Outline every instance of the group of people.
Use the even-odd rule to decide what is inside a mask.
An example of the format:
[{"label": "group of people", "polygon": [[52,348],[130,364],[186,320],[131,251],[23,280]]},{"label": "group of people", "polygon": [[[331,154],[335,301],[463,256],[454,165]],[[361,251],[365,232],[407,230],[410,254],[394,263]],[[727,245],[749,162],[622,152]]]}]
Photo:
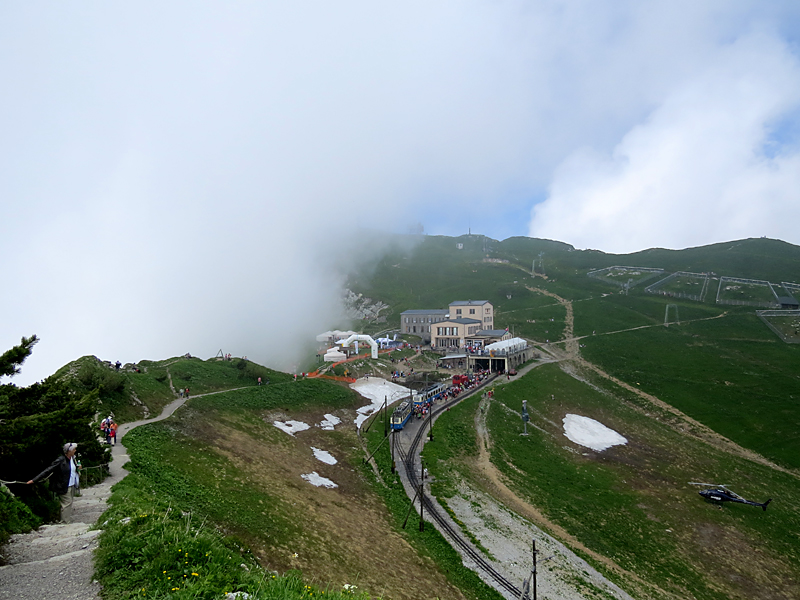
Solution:
[{"label": "group of people", "polygon": [[117,424],[110,415],[101,421],[100,428],[102,435],[106,444],[116,445]]},{"label": "group of people", "polygon": [[188,387],[179,389],[178,393],[180,398],[187,398],[187,400],[190,396]]}]

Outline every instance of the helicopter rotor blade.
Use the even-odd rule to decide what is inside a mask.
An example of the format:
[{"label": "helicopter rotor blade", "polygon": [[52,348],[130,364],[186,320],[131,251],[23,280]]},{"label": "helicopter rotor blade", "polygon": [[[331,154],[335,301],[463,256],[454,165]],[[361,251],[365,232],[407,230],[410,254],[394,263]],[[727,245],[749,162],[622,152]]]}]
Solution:
[{"label": "helicopter rotor blade", "polygon": [[695,485],[699,485],[713,487],[718,487],[725,488],[730,484],[703,483],[705,482],[687,482],[690,484]]}]

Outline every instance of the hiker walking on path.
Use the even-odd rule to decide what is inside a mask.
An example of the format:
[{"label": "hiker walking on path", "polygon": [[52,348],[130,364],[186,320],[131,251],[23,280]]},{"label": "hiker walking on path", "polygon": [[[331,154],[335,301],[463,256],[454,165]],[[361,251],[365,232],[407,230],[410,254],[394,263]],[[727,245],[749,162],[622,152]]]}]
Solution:
[{"label": "hiker walking on path", "polygon": [[41,480],[52,473],[53,475],[51,487],[60,496],[61,506],[61,521],[66,524],[71,522],[74,495],[79,482],[77,465],[74,458],[77,448],[77,443],[66,443],[63,447],[63,455],[59,456],[51,465],[26,483],[30,485]]},{"label": "hiker walking on path", "polygon": [[109,435],[111,442],[112,445],[116,445],[117,431],[118,426],[117,425],[115,421],[111,421],[109,428],[110,433]]},{"label": "hiker walking on path", "polygon": [[109,416],[105,418],[106,429],[105,427],[106,440],[106,444],[111,444],[111,425],[114,421],[114,419],[111,415],[107,415]]}]

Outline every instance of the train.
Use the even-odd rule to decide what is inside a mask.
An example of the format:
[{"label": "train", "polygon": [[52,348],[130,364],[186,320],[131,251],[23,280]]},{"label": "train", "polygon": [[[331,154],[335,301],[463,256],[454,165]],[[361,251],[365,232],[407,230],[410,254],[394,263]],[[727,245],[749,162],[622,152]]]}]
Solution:
[{"label": "train", "polygon": [[400,430],[405,426],[412,415],[416,407],[428,406],[435,400],[441,397],[450,387],[446,382],[432,385],[421,391],[417,392],[413,392],[411,399],[402,401],[392,413],[391,422],[391,429]]},{"label": "train", "polygon": [[449,385],[445,383],[438,383],[430,386],[424,390],[413,393],[413,405],[418,406],[425,404],[429,404],[440,397],[445,392],[449,389]]},{"label": "train", "polygon": [[412,414],[412,403],[408,400],[404,400],[393,412],[391,418],[391,428],[395,430],[401,430],[406,424]]}]

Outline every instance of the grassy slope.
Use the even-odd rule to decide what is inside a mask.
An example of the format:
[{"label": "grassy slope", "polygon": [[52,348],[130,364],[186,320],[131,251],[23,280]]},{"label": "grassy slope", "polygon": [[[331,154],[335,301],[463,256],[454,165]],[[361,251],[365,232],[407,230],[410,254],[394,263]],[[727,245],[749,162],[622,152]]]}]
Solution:
[{"label": "grassy slope", "polygon": [[365,594],[348,589],[310,586],[304,582],[300,573],[294,572],[278,575],[260,569],[251,552],[234,537],[222,535],[201,513],[176,511],[175,499],[167,490],[151,488],[149,478],[133,473],[115,486],[110,508],[104,515],[104,527],[96,557],[96,576],[102,583],[104,597],[122,600],[129,598],[170,598],[174,600],[216,600],[231,592],[244,592],[253,600],[296,600],[318,596],[339,600],[343,598],[368,598]]},{"label": "grassy slope", "polygon": [[772,460],[795,469],[800,468],[800,383],[796,370],[800,354],[800,348],[782,343],[752,314],[739,312],[719,319],[641,330],[609,336],[598,335],[585,340],[584,356],[589,360],[601,364],[612,374],[653,394],[742,445],[755,450]]},{"label": "grassy slope", "polygon": [[[453,299],[486,298],[496,306],[496,327],[509,326],[518,333],[541,342],[563,329],[565,310],[549,297],[527,291],[526,286],[541,288],[573,301],[575,328],[585,357],[613,375],[661,398],[740,444],[790,468],[800,468],[800,377],[797,373],[798,347],[781,343],[754,315],[754,309],[715,305],[716,288],[712,285],[704,303],[652,296],[635,287],[625,296],[617,288],[585,276],[588,270],[615,265],[645,266],[773,281],[796,281],[800,272],[800,248],[774,240],[751,239],[680,251],[656,249],[624,256],[574,250],[566,246],[522,238],[484,244],[482,238],[426,238],[414,251],[385,259],[369,285],[353,288],[395,306],[395,318],[407,308],[444,307]],[[705,598],[788,597],[796,593],[798,547],[798,489],[795,478],[731,457],[683,437],[631,408],[639,402],[622,389],[612,389],[616,401],[563,374],[536,375],[520,381],[512,398],[497,397],[512,404],[528,398],[541,386],[543,426],[550,434],[525,445],[511,433],[520,422],[494,409],[489,424],[498,443],[493,459],[521,493],[584,543],[678,598],[690,594]],[[588,412],[625,432],[638,432],[628,449],[580,459],[581,452],[567,451],[557,428],[568,406],[548,406],[549,392],[560,399],[568,389],[574,403],[569,410]],[[731,483],[741,493],[761,501],[770,495],[776,498],[768,513],[740,505],[712,511],[685,482],[698,479]],[[453,462],[468,465],[472,416],[464,416],[448,449],[439,451],[452,462],[438,474],[445,478]],[[547,280],[526,275],[532,261],[542,249]],[[681,323],[663,327],[666,304],[677,304]],[[502,264],[482,262],[487,257],[510,261]],[[454,250],[456,241],[466,243],[463,251]]]},{"label": "grassy slope", "polygon": [[[350,426],[331,432],[314,427],[293,437],[272,426],[272,420],[298,419],[310,424],[318,423],[326,412],[352,422],[356,407],[363,403],[348,388],[321,380],[299,380],[196,398],[169,420],[133,430],[125,439],[132,457],[131,467],[138,487],[180,509],[209,519],[217,528],[242,540],[263,566],[274,570],[301,569],[307,578],[323,586],[357,582],[360,589],[394,598],[417,598],[436,590],[440,598],[496,598],[478,580],[461,566],[459,557],[440,540],[433,555],[426,549],[433,532],[418,541],[412,532],[401,533],[397,523],[402,516],[388,514],[380,497],[387,492],[373,482],[371,472],[362,466],[361,448]],[[302,480],[300,474],[314,471],[337,482],[339,489],[315,488]],[[330,467],[311,457],[311,445],[331,452],[340,462]],[[470,583],[461,593],[447,580]]]},{"label": "grassy slope", "polygon": [[[127,365],[118,371],[92,356],[85,356],[62,367],[54,376],[69,381],[72,388],[81,395],[98,388],[100,392],[100,413],[113,413],[118,422],[129,422],[143,418],[147,414],[154,415],[160,413],[164,406],[176,398],[169,384],[170,375],[175,389],[189,388],[191,395],[255,385],[259,376],[274,382],[287,381],[290,376],[248,361],[237,359],[230,361],[177,357],[159,361],[144,360],[134,365]],[[138,367],[139,373],[133,368]]]},{"label": "grassy slope", "polygon": [[[354,278],[351,288],[392,305],[394,312],[389,321],[399,324],[399,313],[409,308],[444,307],[454,299],[489,299],[496,308],[495,325],[536,341],[554,340],[564,327],[565,310],[551,298],[529,291],[526,287],[541,288],[573,301],[576,336],[603,334],[644,326],[651,328],[584,339],[586,357],[615,376],[660,397],[732,439],[787,466],[800,467],[800,403],[800,376],[796,375],[799,347],[782,343],[754,316],[754,309],[714,305],[715,289],[710,290],[705,303],[675,300],[646,294],[636,287],[626,296],[618,294],[619,289],[586,276],[588,270],[615,265],[662,267],[668,272],[680,270],[776,281],[796,281],[800,272],[800,247],[769,239],[749,239],[678,251],[655,249],[629,255],[612,255],[592,250],[578,251],[562,243],[516,237],[500,242],[477,236],[450,237],[425,237],[417,247],[383,259],[370,277]],[[727,311],[729,318],[662,328],[667,303],[678,305],[681,322],[717,316]],[[541,251],[548,280],[526,274]],[[483,263],[486,258],[509,261],[505,263]],[[456,250],[456,242],[464,243],[464,250]]]},{"label": "grassy slope", "polygon": [[[685,437],[639,410],[634,397],[620,388],[596,389],[563,373],[555,364],[536,369],[524,378],[498,389],[488,417],[493,442],[492,461],[520,496],[541,509],[547,517],[596,552],[612,559],[618,566],[659,587],[667,597],[728,598],[759,598],[792,597],[798,590],[800,552],[796,533],[800,524],[800,485],[795,478],[730,456]],[[459,476],[475,477],[470,464],[475,454],[474,421],[475,401],[451,411],[438,421],[439,437],[426,448],[426,456],[439,484],[436,492],[446,497],[453,494]],[[560,421],[568,412],[591,417],[624,434],[630,443],[599,453],[574,445],[564,437]],[[773,496],[777,499],[766,513],[754,507],[727,505],[720,511],[702,500],[688,481],[737,481],[737,491],[760,501]],[[608,574],[639,597],[661,597],[659,593],[636,583],[635,579],[612,572]],[[523,427],[518,415],[523,399],[528,400],[532,421],[528,438],[519,435]]]}]

